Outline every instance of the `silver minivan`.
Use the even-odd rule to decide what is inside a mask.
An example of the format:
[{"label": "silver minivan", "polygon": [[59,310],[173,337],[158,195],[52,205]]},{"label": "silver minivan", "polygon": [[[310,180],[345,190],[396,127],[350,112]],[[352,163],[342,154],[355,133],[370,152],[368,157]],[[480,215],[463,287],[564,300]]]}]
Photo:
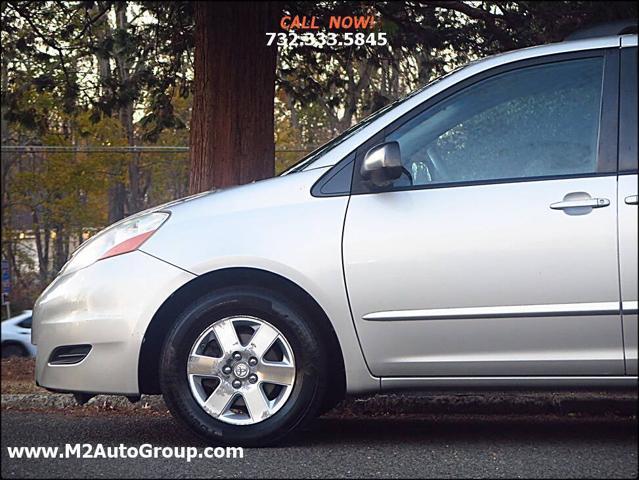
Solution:
[{"label": "silver minivan", "polygon": [[474,62],[379,111],[318,150],[277,178],[186,198],[135,215],[109,227],[81,246],[36,303],[32,339],[38,345],[36,383],[52,391],[74,392],[81,401],[101,392],[137,397],[161,392],[172,413],[210,441],[250,445],[271,444],[348,396],[403,390],[490,388],[637,388],[637,217],[637,34],[582,39],[516,51]]}]

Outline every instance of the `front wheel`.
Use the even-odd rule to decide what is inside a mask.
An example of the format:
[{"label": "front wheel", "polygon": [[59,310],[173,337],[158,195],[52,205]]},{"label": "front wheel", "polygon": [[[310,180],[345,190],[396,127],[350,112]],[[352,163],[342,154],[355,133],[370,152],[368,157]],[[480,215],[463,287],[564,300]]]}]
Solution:
[{"label": "front wheel", "polygon": [[160,383],[167,405],[173,414],[210,441],[236,445],[256,446],[273,444],[316,415],[322,403],[326,389],[327,360],[311,323],[305,312],[276,293],[258,287],[243,287],[218,290],[198,300],[183,312],[165,341],[160,363]]}]

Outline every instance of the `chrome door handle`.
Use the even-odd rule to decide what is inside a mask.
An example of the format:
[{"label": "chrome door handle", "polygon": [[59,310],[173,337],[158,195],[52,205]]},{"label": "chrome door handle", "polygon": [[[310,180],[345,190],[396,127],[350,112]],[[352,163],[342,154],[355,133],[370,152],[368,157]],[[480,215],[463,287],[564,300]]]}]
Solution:
[{"label": "chrome door handle", "polygon": [[600,208],[605,207],[610,205],[609,199],[603,198],[593,198],[589,199],[575,200],[570,200],[558,202],[551,204],[549,208],[557,210],[562,210],[572,208],[586,207],[595,208]]},{"label": "chrome door handle", "polygon": [[637,195],[632,195],[625,198],[625,203],[629,205],[638,205],[639,203],[639,196]]}]

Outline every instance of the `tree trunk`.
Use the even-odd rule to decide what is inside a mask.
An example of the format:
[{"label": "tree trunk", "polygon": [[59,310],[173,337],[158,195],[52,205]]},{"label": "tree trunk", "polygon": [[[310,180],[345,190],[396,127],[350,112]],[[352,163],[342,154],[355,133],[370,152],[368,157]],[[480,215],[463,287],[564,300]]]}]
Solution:
[{"label": "tree trunk", "polygon": [[418,64],[418,81],[419,87],[426,85],[430,80],[431,76],[433,75],[429,52],[426,46],[422,46],[422,51],[418,54],[417,58]]},{"label": "tree trunk", "polygon": [[40,217],[35,209],[33,209],[32,214],[33,230],[35,238],[37,258],[38,260],[38,270],[41,286],[46,286],[49,275],[49,237],[50,233],[48,229],[40,224]]},{"label": "tree trunk", "polygon": [[361,96],[363,91],[369,86],[371,69],[370,63],[365,61],[360,61],[357,67],[357,79],[355,79],[355,72],[350,62],[346,64],[347,82],[344,109],[344,113],[339,122],[339,134],[352,126],[353,118],[357,112],[358,104],[358,100]]},{"label": "tree trunk", "polygon": [[[122,166],[120,161],[113,159],[109,167],[108,210],[108,223],[111,224],[125,217],[125,211],[126,193],[124,184],[121,177]],[[104,99],[109,98],[112,94],[112,77],[110,61],[110,56],[101,51],[96,54],[96,60],[101,89],[101,95]],[[113,37],[107,14],[103,15],[96,22],[94,27],[98,41],[102,42]],[[92,14],[97,15],[100,9],[100,4],[93,5]]]},{"label": "tree trunk", "polygon": [[[7,106],[3,100],[0,109],[0,127],[1,145],[8,145],[10,137],[9,127],[9,123],[6,118],[6,114]],[[2,92],[8,92],[9,81],[8,67],[9,59],[3,54],[1,61],[1,86]]]},{"label": "tree trunk", "polygon": [[[129,192],[127,205],[129,214],[136,213],[142,209],[142,199],[140,193],[140,160],[138,152],[132,152],[127,166],[129,179]],[[136,140],[133,121],[134,106],[132,98],[129,98],[121,104],[119,110],[119,119],[127,138],[127,142],[129,146],[136,146]],[[119,74],[120,86],[125,90],[134,88],[129,85],[133,63],[129,53],[125,48],[114,55]],[[119,31],[120,35],[124,35],[129,29],[129,24],[127,16],[127,2],[116,4],[116,26]]]},{"label": "tree trunk", "polygon": [[125,217],[125,208],[126,194],[125,187],[121,180],[116,176],[118,172],[113,173],[114,168],[112,170],[111,176],[115,177],[111,179],[111,184],[108,190],[108,201],[109,205],[108,218],[108,223],[111,224]]},{"label": "tree trunk", "polygon": [[277,31],[278,16],[281,10],[278,2],[195,2],[195,86],[190,137],[190,191],[194,193],[214,188],[246,183],[272,176],[274,172],[274,95],[277,46],[266,47],[267,38],[265,33]]},{"label": "tree trunk", "polygon": [[64,227],[59,224],[54,227],[53,231],[55,232],[54,250],[53,267],[53,273],[57,274],[65,264],[67,259],[68,247],[68,236],[64,229]]}]

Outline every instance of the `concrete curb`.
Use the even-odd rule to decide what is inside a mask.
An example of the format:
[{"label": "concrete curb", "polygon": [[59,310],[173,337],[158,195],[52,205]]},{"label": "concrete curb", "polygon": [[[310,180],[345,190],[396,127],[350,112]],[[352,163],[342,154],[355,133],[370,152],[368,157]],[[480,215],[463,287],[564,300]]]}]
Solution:
[{"label": "concrete curb", "polygon": [[[637,417],[637,395],[632,393],[592,393],[574,392],[547,394],[527,392],[499,393],[489,393],[409,395],[378,395],[367,398],[346,400],[328,414],[332,416],[375,416],[441,414],[492,414],[501,415],[508,414],[527,415],[547,414],[570,415],[611,415]],[[123,411],[136,411],[167,412],[166,407],[161,396],[155,395],[144,395],[138,403],[132,403],[123,396],[98,395],[83,406],[78,405],[71,394],[2,394],[0,398],[0,405],[3,410],[35,410],[42,411],[71,410],[93,410],[97,409]]]}]

